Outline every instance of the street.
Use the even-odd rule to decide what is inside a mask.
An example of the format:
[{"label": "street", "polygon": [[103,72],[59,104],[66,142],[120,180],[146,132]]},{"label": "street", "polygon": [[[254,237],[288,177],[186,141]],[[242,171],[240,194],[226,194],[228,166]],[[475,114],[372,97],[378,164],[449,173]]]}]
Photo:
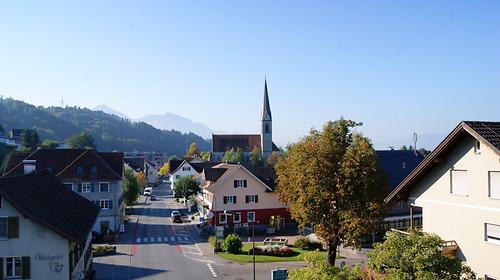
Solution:
[{"label": "street", "polygon": [[96,272],[96,279],[213,279],[219,276],[212,262],[205,258],[195,242],[196,234],[190,234],[189,226],[182,224],[173,224],[170,218],[170,212],[179,209],[173,198],[168,198],[171,192],[168,184],[161,184],[152,191],[157,197],[157,201],[150,201],[148,198],[146,204],[141,196],[139,205],[134,206],[134,210],[131,221],[127,226],[127,232],[120,236],[120,241],[117,245],[117,254],[113,256],[94,258],[94,268]]}]

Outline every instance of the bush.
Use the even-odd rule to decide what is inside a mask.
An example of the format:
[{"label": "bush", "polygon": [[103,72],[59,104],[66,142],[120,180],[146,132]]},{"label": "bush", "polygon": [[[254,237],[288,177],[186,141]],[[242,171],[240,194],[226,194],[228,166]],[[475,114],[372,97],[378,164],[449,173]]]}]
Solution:
[{"label": "bush", "polygon": [[210,236],[208,239],[209,244],[210,244],[214,247],[216,247],[217,239],[215,236]]},{"label": "bush", "polygon": [[303,250],[315,250],[320,249],[318,250],[323,250],[323,246],[322,243],[318,242],[311,241],[308,237],[300,237],[295,241],[294,246]]},{"label": "bush", "polygon": [[241,252],[242,246],[242,242],[239,236],[234,234],[229,234],[224,241],[221,246],[223,250],[229,253],[236,254]]},{"label": "bush", "polygon": [[252,255],[254,250],[255,250],[255,255],[259,255],[276,256],[286,257],[294,255],[295,252],[290,248],[286,246],[272,245],[269,245],[265,246],[256,246],[253,250],[252,247],[249,251],[249,255]]}]

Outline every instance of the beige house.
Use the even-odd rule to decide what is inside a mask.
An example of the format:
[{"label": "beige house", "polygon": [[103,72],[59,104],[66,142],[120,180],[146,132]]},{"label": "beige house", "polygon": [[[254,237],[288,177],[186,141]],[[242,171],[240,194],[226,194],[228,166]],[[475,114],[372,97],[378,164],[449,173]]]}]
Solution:
[{"label": "beige house", "polygon": [[61,182],[47,171],[0,179],[0,279],[49,279],[53,280],[62,279],[83,279],[92,268],[91,230],[99,211],[97,206],[75,193],[66,189]]},{"label": "beige house", "polygon": [[448,241],[455,241],[458,247],[456,255],[463,260],[481,277],[488,279],[500,279],[500,143],[500,122],[484,122],[466,121],[460,123],[414,171],[385,199],[389,203],[402,199],[413,207],[421,207],[423,216],[423,231],[435,233]]},{"label": "beige house", "polygon": [[[200,211],[205,216],[211,217],[210,223],[215,226],[223,226],[227,228],[236,228],[243,227],[253,224],[258,228],[275,227],[276,230],[283,230],[286,222],[290,221],[290,215],[286,207],[279,201],[278,194],[274,191],[276,174],[272,168],[247,168],[242,165],[222,163],[210,168],[204,169],[201,175],[202,192],[198,196]],[[232,215],[226,215],[223,211],[229,211]],[[274,224],[270,223],[274,220]]]}]

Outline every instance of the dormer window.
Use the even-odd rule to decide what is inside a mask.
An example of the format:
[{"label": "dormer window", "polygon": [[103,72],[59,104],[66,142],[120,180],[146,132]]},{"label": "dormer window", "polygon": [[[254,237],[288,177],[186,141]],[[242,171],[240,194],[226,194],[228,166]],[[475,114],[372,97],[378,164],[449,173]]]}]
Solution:
[{"label": "dormer window", "polygon": [[82,175],[83,173],[83,167],[82,166],[78,166],[76,170],[77,175]]},{"label": "dormer window", "polygon": [[97,167],[96,166],[92,166],[91,169],[91,174],[97,174]]},{"label": "dormer window", "polygon": [[191,171],[191,168],[188,166],[183,166],[182,169],[182,171]]},{"label": "dormer window", "polygon": [[406,167],[406,163],[404,162],[402,162],[402,169],[405,169]]}]

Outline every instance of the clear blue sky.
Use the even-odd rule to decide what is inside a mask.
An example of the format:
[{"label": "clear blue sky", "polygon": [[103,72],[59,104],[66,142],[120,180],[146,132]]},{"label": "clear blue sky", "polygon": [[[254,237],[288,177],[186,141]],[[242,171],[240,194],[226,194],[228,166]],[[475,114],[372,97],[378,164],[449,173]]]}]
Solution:
[{"label": "clear blue sky", "polygon": [[0,6],[0,94],[20,99],[38,105],[58,105],[63,96],[66,104],[87,107],[105,104],[132,117],[155,113],[173,112],[192,119],[220,131],[259,132],[264,74],[268,77],[275,141],[282,145],[296,140],[314,127],[320,128],[325,121],[344,117],[364,122],[361,131],[371,138],[376,148],[410,144],[412,131],[416,131],[422,144],[432,146],[462,120],[500,120],[500,1],[279,1],[78,1],[1,1]]}]

